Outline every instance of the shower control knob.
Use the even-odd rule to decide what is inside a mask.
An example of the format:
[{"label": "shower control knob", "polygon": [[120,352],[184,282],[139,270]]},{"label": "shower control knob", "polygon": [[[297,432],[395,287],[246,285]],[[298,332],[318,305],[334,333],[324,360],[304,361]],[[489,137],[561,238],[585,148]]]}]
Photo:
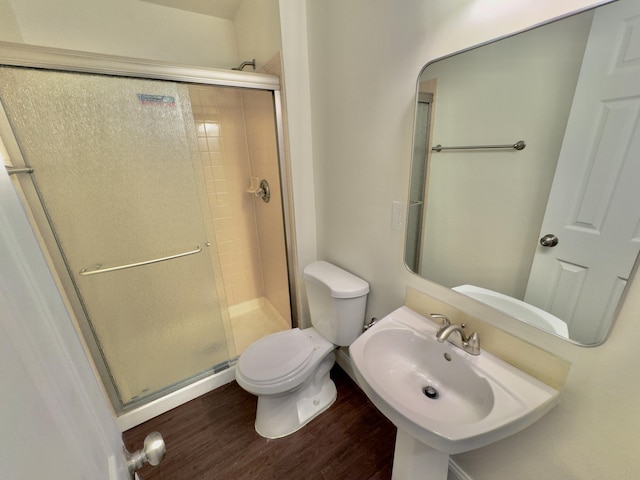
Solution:
[{"label": "shower control knob", "polygon": [[540,244],[544,247],[552,247],[556,246],[559,242],[559,241],[558,237],[553,234],[547,234],[540,238]]},{"label": "shower control knob", "polygon": [[268,183],[266,179],[262,179],[260,183],[259,188],[256,190],[255,195],[262,199],[267,204],[270,200],[270,188]]}]

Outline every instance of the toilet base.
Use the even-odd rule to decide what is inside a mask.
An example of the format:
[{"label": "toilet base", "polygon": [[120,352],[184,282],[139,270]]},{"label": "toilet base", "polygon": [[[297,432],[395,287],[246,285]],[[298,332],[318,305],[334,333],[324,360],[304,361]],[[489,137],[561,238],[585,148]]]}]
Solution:
[{"label": "toilet base", "polygon": [[256,432],[266,438],[274,439],[284,437],[297,431],[331,406],[337,397],[337,390],[329,375],[330,370],[335,362],[335,353],[331,351],[322,361],[314,375],[305,382],[301,387],[281,395],[270,395],[258,397],[255,427]]}]

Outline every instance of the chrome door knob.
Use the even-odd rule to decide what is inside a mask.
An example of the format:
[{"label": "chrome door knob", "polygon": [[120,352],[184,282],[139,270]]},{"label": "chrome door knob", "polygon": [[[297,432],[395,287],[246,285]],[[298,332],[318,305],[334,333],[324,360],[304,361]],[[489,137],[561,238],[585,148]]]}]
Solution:
[{"label": "chrome door knob", "polygon": [[166,448],[164,440],[161,434],[157,432],[152,432],[145,438],[143,451],[144,451],[146,461],[153,466],[157,466],[165,456],[166,452]]},{"label": "chrome door knob", "polygon": [[166,452],[166,448],[165,443],[161,434],[157,432],[152,432],[144,439],[144,448],[135,452],[131,453],[124,449],[124,457],[129,473],[131,480],[135,480],[135,472],[143,466],[145,462],[153,466],[158,465],[164,457]]},{"label": "chrome door knob", "polygon": [[558,237],[553,234],[547,234],[540,238],[540,244],[544,247],[552,247],[556,246],[559,242],[559,241]]}]

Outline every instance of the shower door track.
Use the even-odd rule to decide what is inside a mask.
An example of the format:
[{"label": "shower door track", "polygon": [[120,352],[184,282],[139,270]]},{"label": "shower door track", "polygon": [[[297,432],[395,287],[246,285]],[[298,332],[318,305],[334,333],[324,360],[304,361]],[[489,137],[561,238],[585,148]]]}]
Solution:
[{"label": "shower door track", "polygon": [[[301,314],[298,298],[297,277],[297,266],[291,193],[292,189],[287,174],[289,167],[285,150],[284,128],[279,77],[272,75],[202,67],[178,66],[160,62],[152,62],[124,57],[88,53],[44,47],[37,47],[0,41],[0,66],[36,68],[66,72],[100,74],[110,76],[160,80],[271,91],[273,95],[283,212],[285,244],[292,322],[295,327]],[[117,412],[117,424],[123,431],[229,382],[235,379],[235,358],[231,358],[223,368],[214,369],[214,373],[178,390],[144,404]],[[80,321],[74,326],[82,331],[86,347],[91,358],[101,358],[100,348],[87,330],[91,328]],[[60,282],[69,283],[55,272],[61,271],[59,261],[49,257],[50,266],[61,290]],[[7,167],[17,173],[28,166],[12,164]],[[114,387],[102,383],[113,401]],[[93,364],[97,370],[104,373],[105,366],[94,360]],[[109,269],[99,269],[84,273],[103,273]],[[194,250],[179,255],[198,253]],[[124,268],[132,265],[126,265],[114,268]]]}]

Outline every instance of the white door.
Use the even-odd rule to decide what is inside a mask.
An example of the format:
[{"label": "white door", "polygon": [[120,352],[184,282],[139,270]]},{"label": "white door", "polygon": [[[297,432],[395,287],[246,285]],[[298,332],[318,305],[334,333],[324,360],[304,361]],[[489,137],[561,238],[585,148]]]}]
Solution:
[{"label": "white door", "polygon": [[552,313],[568,323],[571,339],[588,344],[595,343],[605,334],[640,248],[640,2],[622,0],[597,10],[587,46],[540,236],[553,233],[558,239],[558,244],[550,248],[538,245],[524,300]]},{"label": "white door", "polygon": [[0,167],[0,477],[8,479],[52,479],[79,480],[92,479],[127,480],[128,476],[122,455],[122,439],[106,401],[97,382],[17,195],[6,172]]}]

